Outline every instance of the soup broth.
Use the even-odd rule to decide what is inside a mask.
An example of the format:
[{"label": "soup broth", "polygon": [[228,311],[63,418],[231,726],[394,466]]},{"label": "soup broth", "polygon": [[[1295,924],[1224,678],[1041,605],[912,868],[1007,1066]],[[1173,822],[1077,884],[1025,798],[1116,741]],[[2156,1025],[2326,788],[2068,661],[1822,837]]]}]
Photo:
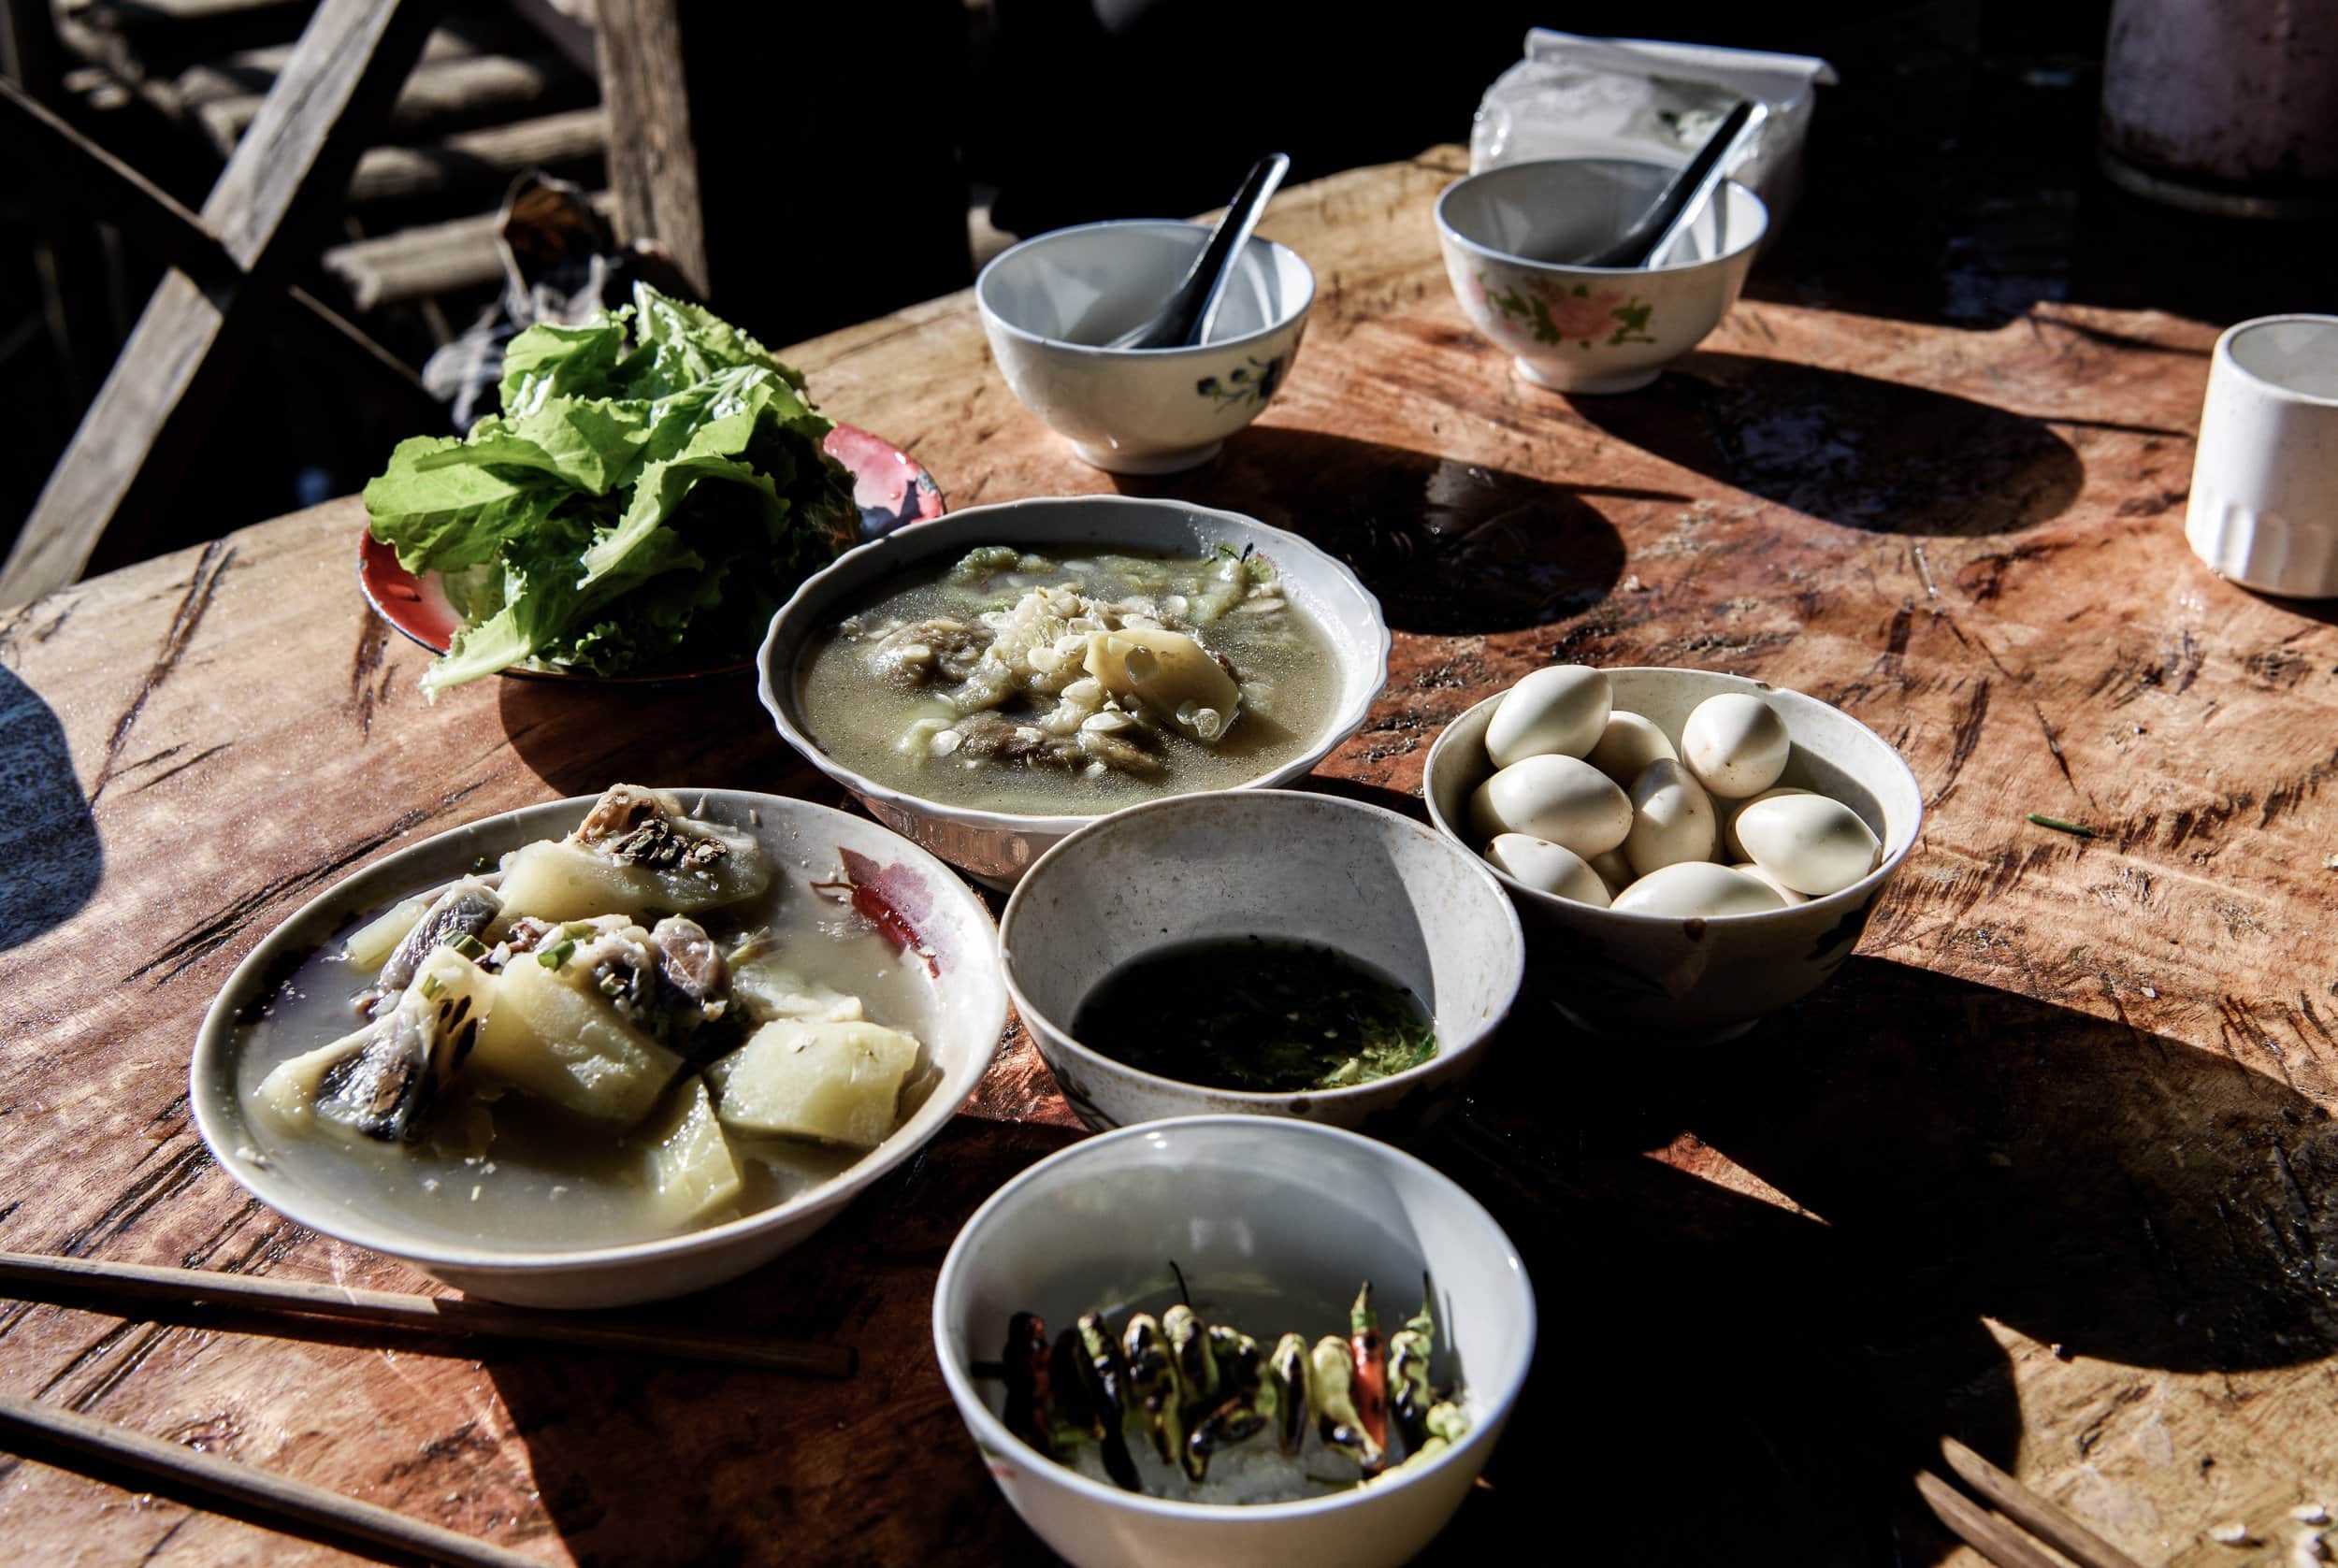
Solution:
[{"label": "soup broth", "polygon": [[877,594],[806,651],[798,674],[801,707],[810,736],[827,755],[883,785],[946,804],[1032,814],[1101,814],[1149,798],[1241,785],[1301,755],[1322,730],[1338,698],[1338,672],[1326,637],[1286,596],[1270,562],[1226,548],[1204,559],[1126,554],[1054,558],[989,546],[953,563],[935,563]]}]

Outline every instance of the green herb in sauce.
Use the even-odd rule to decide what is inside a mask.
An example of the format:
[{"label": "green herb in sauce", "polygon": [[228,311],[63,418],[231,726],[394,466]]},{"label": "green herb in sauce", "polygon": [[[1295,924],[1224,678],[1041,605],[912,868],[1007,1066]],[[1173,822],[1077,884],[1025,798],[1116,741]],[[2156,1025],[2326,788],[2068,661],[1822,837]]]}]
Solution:
[{"label": "green herb in sauce", "polygon": [[1436,1050],[1431,1018],[1407,989],[1336,950],[1314,943],[1252,936],[1177,944],[1136,958],[1109,973],[1081,1003],[1071,1031],[1084,1045],[1147,1072],[1205,1086],[1252,1092],[1291,1093],[1343,1087],[1386,1077],[1429,1060]]}]

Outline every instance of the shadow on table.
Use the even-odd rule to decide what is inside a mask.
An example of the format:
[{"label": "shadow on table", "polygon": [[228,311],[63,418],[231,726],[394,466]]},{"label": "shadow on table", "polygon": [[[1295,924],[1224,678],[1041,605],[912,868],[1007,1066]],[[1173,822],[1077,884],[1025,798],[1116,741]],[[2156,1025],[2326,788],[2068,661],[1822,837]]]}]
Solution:
[{"label": "shadow on table", "polygon": [[499,712],[508,739],[524,764],[563,795],[596,795],[615,783],[742,789],[799,796],[834,805],[843,796],[787,747],[758,702],[752,672],[666,684],[599,685],[511,679],[499,682]]},{"label": "shadow on table", "polygon": [[1724,352],[1696,352],[1639,394],[1572,399],[1574,411],[1609,433],[1672,462],[1831,524],[1872,532],[1929,536],[1982,536],[2019,531],[2056,517],[2077,496],[2084,480],[2084,463],[2070,443],[2041,421],[1960,396],[1805,364]]},{"label": "shadow on table", "polygon": [[[2338,1345],[2338,1286],[2315,1260],[2338,1247],[2338,1130],[2306,1098],[2210,1052],[1927,971],[1855,958],[1829,988],[1729,1046],[1690,1053],[1593,1042],[1527,998],[1465,1108],[1408,1142],[1486,1201],[1520,1249],[1537,1288],[1542,1324],[1536,1367],[1481,1486],[1423,1561],[1482,1561],[1524,1539],[1563,1541],[1566,1561],[1856,1564],[1940,1561],[1947,1544],[1915,1515],[1906,1477],[1944,1431],[2010,1466],[2023,1428],[2013,1368],[1985,1319],[2092,1359],[2179,1371],[2294,1364]],[[504,1354],[488,1363],[563,1543],[584,1562],[1048,1561],[993,1489],[932,1366],[927,1302],[940,1257],[980,1199],[1075,1134],[1061,1129],[963,1117],[818,1238],[744,1281],[657,1310],[681,1320],[856,1344],[861,1371],[844,1384],[556,1354]],[[1700,1144],[1725,1156],[1775,1196],[1751,1198],[1648,1156],[1668,1145],[1693,1160]]]},{"label": "shadow on table", "polygon": [[1686,500],[1674,493],[1561,484],[1347,437],[1275,426],[1255,426],[1230,439],[1222,453],[1199,470],[1159,478],[1114,477],[1124,494],[1173,496],[1234,511],[1300,534],[1347,563],[1380,599],[1388,625],[1400,631],[1434,634],[1491,633],[1549,624],[1581,612],[1604,599],[1622,574],[1625,552],[1620,535],[1584,496],[1638,500]]},{"label": "shadow on table", "polygon": [[[1852,960],[1831,987],[1733,1044],[1699,1053],[1589,1040],[1532,1000],[1515,1015],[1465,1115],[1447,1118],[1420,1148],[1487,1201],[1525,1256],[1543,1310],[1537,1366],[1480,1494],[1439,1547],[1459,1560],[1547,1517],[1553,1485],[1569,1500],[1567,1535],[1578,1561],[1702,1561],[1724,1540],[1731,1561],[1810,1564],[1939,1561],[1945,1545],[1917,1514],[1906,1477],[1951,1432],[2010,1469],[2023,1427],[2013,1368],[1984,1318],[2076,1356],[2180,1373],[2302,1363],[2338,1347],[2338,1126],[2303,1096],[2214,1053],[1975,985],[1877,960]],[[1715,1150],[1778,1194],[1775,1202],[1744,1196],[1648,1157],[1667,1145],[1690,1158]]]},{"label": "shadow on table", "polygon": [[943,1255],[974,1209],[1014,1174],[1077,1138],[1077,1129],[960,1115],[918,1156],[874,1186],[819,1236],[741,1281],[638,1315],[858,1347],[857,1374],[840,1383],[706,1366],[554,1354],[508,1355],[486,1365],[527,1452],[535,1487],[564,1544],[581,1563],[646,1568],[701,1563],[820,1564],[1053,1561],[1006,1508],[952,1404],[932,1356],[930,1298]]},{"label": "shadow on table", "polygon": [[0,797],[8,800],[8,812],[0,820],[0,863],[7,866],[7,897],[0,901],[0,953],[22,945],[63,924],[87,903],[102,880],[103,851],[94,821],[77,777],[61,722],[38,694],[11,670],[0,665]]}]

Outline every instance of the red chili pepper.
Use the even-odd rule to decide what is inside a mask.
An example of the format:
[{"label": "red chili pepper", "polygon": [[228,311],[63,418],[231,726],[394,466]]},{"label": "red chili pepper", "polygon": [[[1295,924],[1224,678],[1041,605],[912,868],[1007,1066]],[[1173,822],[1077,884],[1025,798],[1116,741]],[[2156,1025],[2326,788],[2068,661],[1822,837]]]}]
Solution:
[{"label": "red chili pepper", "polygon": [[1371,1285],[1365,1281],[1351,1309],[1351,1355],[1354,1367],[1352,1400],[1361,1423],[1376,1446],[1385,1451],[1387,1445],[1387,1371],[1384,1345],[1371,1303]]}]

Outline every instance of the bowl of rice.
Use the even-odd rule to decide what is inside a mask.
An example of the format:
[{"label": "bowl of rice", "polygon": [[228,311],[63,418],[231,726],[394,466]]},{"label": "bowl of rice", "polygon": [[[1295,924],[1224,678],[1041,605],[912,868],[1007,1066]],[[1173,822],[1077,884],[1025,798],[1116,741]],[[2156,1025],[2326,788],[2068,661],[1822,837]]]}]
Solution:
[{"label": "bowl of rice", "polygon": [[[1296,1561],[1393,1568],[1422,1552],[1460,1506],[1494,1448],[1532,1363],[1536,1335],[1535,1295],[1516,1249],[1487,1212],[1453,1182],[1414,1158],[1359,1134],[1307,1122],[1214,1115],[1146,1123],[1075,1143],[1006,1184],[969,1220],[948,1253],[936,1286],[932,1322],[937,1358],[962,1419],[1007,1501],[1046,1545],[1078,1568],[1286,1568]],[[1183,1300],[1198,1316],[1272,1343],[1278,1334],[1345,1335],[1359,1281],[1375,1283],[1383,1329],[1393,1331],[1424,1291],[1436,1316],[1430,1378],[1461,1419],[1449,1442],[1366,1476],[1326,1443],[1313,1415],[1295,1454],[1263,1432],[1215,1451],[1198,1485],[1128,1428],[1141,1490],[1116,1485],[1095,1442],[1043,1452],[1009,1427],[1001,1348],[1017,1314],[1034,1314],[1056,1332],[1094,1313],[1118,1329],[1134,1314],[1166,1314]]]}]

